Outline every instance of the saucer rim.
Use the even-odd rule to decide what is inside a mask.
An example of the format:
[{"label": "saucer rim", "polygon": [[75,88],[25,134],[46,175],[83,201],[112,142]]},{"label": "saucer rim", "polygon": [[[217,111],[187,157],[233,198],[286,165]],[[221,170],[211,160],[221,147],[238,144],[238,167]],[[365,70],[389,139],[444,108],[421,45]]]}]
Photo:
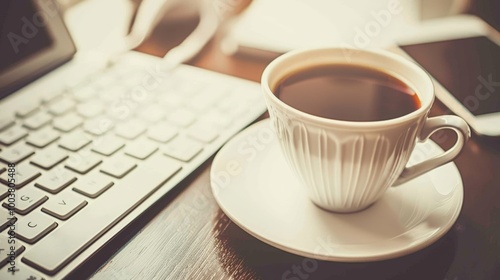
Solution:
[{"label": "saucer rim", "polygon": [[[251,230],[250,227],[243,225],[238,218],[233,215],[230,210],[226,208],[217,193],[216,187],[212,180],[216,171],[215,167],[227,149],[245,137],[252,134],[256,129],[269,124],[271,119],[267,118],[251,125],[241,131],[227,142],[219,151],[215,156],[212,163],[210,173],[210,186],[213,196],[219,207],[229,219],[239,227],[252,236],[265,243],[280,250],[303,257],[319,260],[351,263],[360,262],[365,262],[382,261],[396,258],[408,255],[419,251],[430,246],[447,234],[456,222],[460,214],[463,207],[464,197],[463,181],[459,170],[454,162],[447,163],[453,170],[458,177],[457,187],[452,192],[458,192],[459,198],[450,201],[456,204],[452,215],[450,215],[446,222],[442,224],[436,232],[416,243],[411,243],[394,250],[377,254],[373,253],[369,255],[361,256],[352,256],[312,253],[281,244],[271,240]],[[439,152],[443,152],[442,148],[430,139],[428,139],[438,150]],[[390,240],[409,233],[413,229],[409,229],[400,235],[387,239]],[[231,186],[229,184],[226,188]],[[322,209],[322,211],[329,211]]]}]

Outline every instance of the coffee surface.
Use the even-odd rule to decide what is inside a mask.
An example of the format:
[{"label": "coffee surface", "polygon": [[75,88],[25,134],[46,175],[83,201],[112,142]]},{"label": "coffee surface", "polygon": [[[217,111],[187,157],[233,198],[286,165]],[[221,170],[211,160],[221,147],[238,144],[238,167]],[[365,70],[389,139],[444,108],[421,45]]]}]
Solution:
[{"label": "coffee surface", "polygon": [[348,121],[376,121],[392,119],[411,113],[420,107],[420,101],[417,95],[408,85],[391,75],[381,70],[354,65],[334,64],[304,69],[290,75],[281,80],[273,92],[285,103],[303,112],[325,118]]}]

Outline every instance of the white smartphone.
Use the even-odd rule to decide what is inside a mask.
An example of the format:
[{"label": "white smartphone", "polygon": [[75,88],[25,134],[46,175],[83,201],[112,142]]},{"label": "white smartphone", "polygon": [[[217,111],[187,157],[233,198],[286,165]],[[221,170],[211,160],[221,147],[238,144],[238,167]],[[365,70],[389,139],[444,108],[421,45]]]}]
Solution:
[{"label": "white smartphone", "polygon": [[410,32],[411,36],[400,38],[397,46],[425,69],[434,78],[436,87],[436,97],[448,107],[453,112],[467,121],[472,129],[479,135],[500,136],[500,33],[477,17],[465,15],[430,21],[421,25],[416,32]]}]

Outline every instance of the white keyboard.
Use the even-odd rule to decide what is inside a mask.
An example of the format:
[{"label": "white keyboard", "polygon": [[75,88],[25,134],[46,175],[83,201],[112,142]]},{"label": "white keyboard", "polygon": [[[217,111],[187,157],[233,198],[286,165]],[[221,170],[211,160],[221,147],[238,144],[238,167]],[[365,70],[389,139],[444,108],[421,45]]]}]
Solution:
[{"label": "white keyboard", "polygon": [[[0,198],[2,202],[0,209],[0,250],[0,279],[59,279],[69,274],[134,219],[191,173],[211,156],[232,136],[260,116],[265,110],[259,84],[183,65],[171,73],[158,73],[154,67],[160,60],[138,53],[130,53],[120,62],[103,70],[76,77],[60,71],[50,76],[52,86],[55,80],[63,85],[56,90],[51,86],[33,86],[26,92],[16,94],[0,104]],[[14,276],[9,272],[8,239],[15,233],[15,265],[18,270]],[[15,207],[9,206],[9,181],[15,179]]]}]

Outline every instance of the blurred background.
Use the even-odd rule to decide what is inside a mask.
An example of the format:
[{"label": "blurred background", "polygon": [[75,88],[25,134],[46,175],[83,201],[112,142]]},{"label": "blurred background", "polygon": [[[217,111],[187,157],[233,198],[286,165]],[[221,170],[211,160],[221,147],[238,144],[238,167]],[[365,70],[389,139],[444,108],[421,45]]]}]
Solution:
[{"label": "blurred background", "polygon": [[[461,14],[471,14],[479,16],[496,29],[500,29],[500,0],[314,0],[253,0],[251,5],[235,20],[226,28],[219,46],[227,54],[242,53],[259,56],[266,52],[281,53],[294,48],[341,44],[359,47],[383,47],[392,43],[400,34],[411,32],[412,28],[426,22]],[[133,22],[136,11],[142,0],[58,0],[65,14],[66,21],[79,49],[106,49],[128,33]],[[188,34],[196,25],[198,19],[200,2],[205,1],[220,2],[225,0],[156,0],[171,2],[171,6],[156,25],[155,29],[168,30],[165,26],[171,25],[178,29],[185,29],[183,33]],[[162,55],[167,50],[150,50],[157,55]],[[166,37],[174,34],[161,34]],[[226,0],[227,3],[235,0]]]}]

